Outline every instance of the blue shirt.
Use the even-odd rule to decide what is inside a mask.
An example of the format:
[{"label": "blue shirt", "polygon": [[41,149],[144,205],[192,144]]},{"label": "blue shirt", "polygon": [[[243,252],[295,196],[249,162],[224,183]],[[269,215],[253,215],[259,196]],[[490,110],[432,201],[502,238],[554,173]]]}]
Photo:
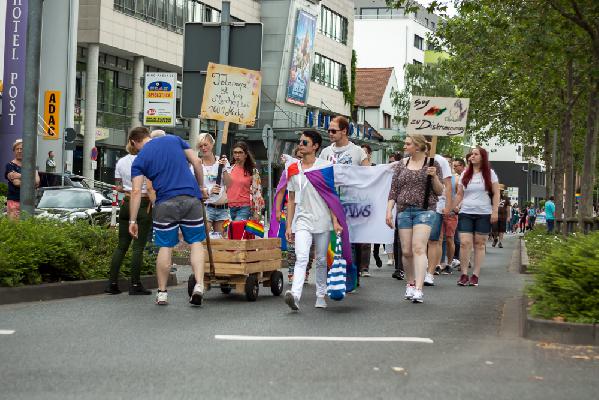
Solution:
[{"label": "blue shirt", "polygon": [[189,164],[184,151],[190,148],[188,144],[176,135],[167,135],[166,136],[155,138],[146,143],[134,161],[131,168],[131,174],[132,178],[142,175],[152,181],[152,185],[156,192],[157,197],[156,204],[166,201],[177,196],[186,195],[198,198],[201,198],[201,193],[195,178],[190,170]]},{"label": "blue shirt", "polygon": [[545,203],[545,215],[547,220],[551,220],[555,219],[555,205],[553,201],[549,200]]}]

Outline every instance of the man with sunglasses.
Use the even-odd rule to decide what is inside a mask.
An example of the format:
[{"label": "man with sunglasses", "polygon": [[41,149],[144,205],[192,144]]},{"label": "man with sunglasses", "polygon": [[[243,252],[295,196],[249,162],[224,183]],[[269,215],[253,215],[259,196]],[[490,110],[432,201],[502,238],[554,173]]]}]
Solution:
[{"label": "man with sunglasses", "polygon": [[371,166],[367,154],[363,149],[350,141],[348,135],[349,122],[344,116],[337,116],[330,121],[328,132],[330,139],[331,145],[322,150],[319,158],[330,161],[334,164],[343,164],[354,165]]}]

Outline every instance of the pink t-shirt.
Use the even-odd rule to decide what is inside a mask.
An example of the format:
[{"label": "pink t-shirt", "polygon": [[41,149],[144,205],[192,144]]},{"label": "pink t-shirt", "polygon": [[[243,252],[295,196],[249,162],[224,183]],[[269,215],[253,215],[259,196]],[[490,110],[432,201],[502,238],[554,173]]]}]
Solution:
[{"label": "pink t-shirt", "polygon": [[250,195],[250,191],[252,180],[252,175],[246,173],[242,167],[235,165],[230,173],[231,181],[227,188],[228,205],[233,207],[246,206],[251,206]]}]

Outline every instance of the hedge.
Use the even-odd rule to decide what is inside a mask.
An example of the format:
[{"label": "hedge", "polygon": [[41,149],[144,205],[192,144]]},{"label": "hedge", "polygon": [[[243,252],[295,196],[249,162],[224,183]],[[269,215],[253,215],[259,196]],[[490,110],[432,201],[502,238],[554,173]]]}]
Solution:
[{"label": "hedge", "polygon": [[534,282],[527,287],[527,292],[533,301],[530,312],[533,316],[546,319],[558,318],[568,322],[591,323],[599,323],[599,232],[594,232],[587,235],[579,234],[574,234],[564,239],[544,233],[534,231],[526,234],[527,249],[531,258],[531,265],[534,276]]},{"label": "hedge", "polygon": [[[24,221],[13,222],[4,217],[0,217],[0,286],[14,286],[72,280],[106,279],[109,274],[112,253],[118,242],[118,232],[114,230],[90,225],[86,222],[64,223],[48,220],[31,218]],[[146,252],[141,271],[142,275],[155,273],[155,256]],[[125,258],[121,271],[124,276],[129,276],[130,251]]]}]

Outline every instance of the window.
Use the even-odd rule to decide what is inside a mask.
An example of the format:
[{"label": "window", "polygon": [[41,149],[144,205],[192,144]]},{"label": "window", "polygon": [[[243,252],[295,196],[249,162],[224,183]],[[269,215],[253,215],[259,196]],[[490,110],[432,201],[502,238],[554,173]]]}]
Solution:
[{"label": "window", "polygon": [[341,88],[341,77],[346,71],[345,65],[339,63],[320,54],[316,53],[312,76],[313,81],[322,85],[338,90]]},{"label": "window", "polygon": [[434,52],[435,48],[432,42],[427,42],[427,50],[433,50]]},{"label": "window", "polygon": [[383,113],[383,129],[391,129],[391,115],[386,113]]},{"label": "window", "polygon": [[414,47],[418,48],[419,50],[423,50],[424,43],[424,39],[421,37],[417,35],[414,35]]},{"label": "window", "polygon": [[322,5],[321,10],[320,19],[319,32],[343,44],[347,44],[348,19]]}]

